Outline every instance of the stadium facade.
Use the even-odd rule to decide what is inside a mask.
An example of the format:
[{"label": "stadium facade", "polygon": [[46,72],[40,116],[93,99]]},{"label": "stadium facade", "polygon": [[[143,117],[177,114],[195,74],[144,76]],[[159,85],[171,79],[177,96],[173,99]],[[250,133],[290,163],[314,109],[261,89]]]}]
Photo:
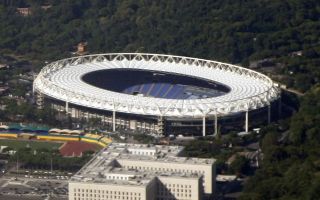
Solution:
[{"label": "stadium facade", "polygon": [[249,114],[259,111],[266,111],[267,121],[271,120],[271,105],[280,98],[280,91],[276,84],[268,77],[255,71],[230,64],[196,58],[156,54],[128,53],[112,53],[110,54],[99,54],[74,57],[60,60],[50,63],[41,70],[34,82],[34,91],[37,95],[37,103],[41,109],[45,103],[49,103],[53,108],[68,113],[73,119],[80,119],[99,118],[114,131],[121,129],[136,130],[161,134],[196,134],[205,135],[218,133],[219,122],[225,119],[240,118],[244,117],[244,128],[247,133],[249,129]]}]

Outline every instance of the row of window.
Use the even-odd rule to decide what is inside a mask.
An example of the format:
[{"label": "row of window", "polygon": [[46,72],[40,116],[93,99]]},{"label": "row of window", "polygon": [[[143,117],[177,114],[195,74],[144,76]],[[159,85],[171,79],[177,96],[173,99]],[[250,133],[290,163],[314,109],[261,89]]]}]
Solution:
[{"label": "row of window", "polygon": [[158,171],[172,172],[193,173],[198,173],[202,174],[206,173],[204,171],[196,170],[180,169],[167,168],[153,167],[136,166],[125,166],[125,165],[122,167],[129,169],[138,169],[142,170],[141,169],[145,170]]},{"label": "row of window", "polygon": [[128,197],[112,196],[106,196],[104,197],[93,197],[95,198],[89,197],[74,197],[73,200],[111,200],[115,199],[124,200],[141,200],[140,196],[139,198],[135,197]]},{"label": "row of window", "polygon": [[170,193],[174,192],[172,193],[178,192],[191,193],[191,190],[187,190],[186,188],[185,190],[183,189],[178,190],[180,189],[173,189],[169,188],[167,189],[162,189],[158,190],[158,193]]},{"label": "row of window", "polygon": [[[90,194],[78,193],[74,193],[74,196],[85,197],[108,197],[108,196],[112,197],[112,195],[112,194],[108,194],[110,195],[106,194],[107,195],[102,194],[101,195],[99,194]],[[136,195],[132,195],[126,194],[128,195],[119,195],[122,196],[127,196],[131,197],[130,196],[134,197]],[[113,194],[115,196],[117,195],[115,194]]]},{"label": "row of window", "polygon": [[131,154],[138,155],[153,155],[156,153],[153,151],[148,151],[150,152],[146,151],[130,151]]},{"label": "row of window", "polygon": [[141,196],[141,193],[131,192],[112,191],[110,190],[111,191],[105,190],[97,190],[93,189],[95,190],[89,189],[81,189],[77,188],[79,189],[74,188],[74,193],[79,195],[80,197],[80,194],[84,195],[85,193],[87,197],[88,195],[92,196],[92,194],[107,194],[124,195],[137,196]]},{"label": "row of window", "polygon": [[158,185],[160,189],[161,187],[164,188],[168,188],[175,187],[180,188],[178,187],[185,188],[191,188],[191,185],[179,184],[169,184],[165,183],[162,185],[160,184]]},{"label": "row of window", "polygon": [[108,175],[107,174],[106,179],[117,180],[129,180],[129,176],[114,176]]}]

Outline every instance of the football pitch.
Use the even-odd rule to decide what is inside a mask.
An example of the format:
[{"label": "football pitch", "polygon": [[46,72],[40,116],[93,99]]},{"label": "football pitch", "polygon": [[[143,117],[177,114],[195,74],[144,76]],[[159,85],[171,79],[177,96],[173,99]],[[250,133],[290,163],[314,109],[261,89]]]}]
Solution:
[{"label": "football pitch", "polygon": [[53,142],[41,141],[27,140],[23,140],[5,139],[0,139],[0,146],[7,146],[12,148],[15,150],[16,150],[27,147],[33,149],[43,149],[41,148],[50,149],[59,149],[59,147],[64,143],[62,142]]}]

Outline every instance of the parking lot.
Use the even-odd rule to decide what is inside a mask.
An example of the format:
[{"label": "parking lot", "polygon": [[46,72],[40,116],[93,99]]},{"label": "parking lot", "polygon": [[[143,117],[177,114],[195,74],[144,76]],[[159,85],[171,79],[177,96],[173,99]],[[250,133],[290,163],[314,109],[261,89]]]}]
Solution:
[{"label": "parking lot", "polygon": [[36,170],[19,170],[18,174],[17,172],[13,170],[6,174],[6,176],[22,178],[39,179],[47,179],[64,180],[68,180],[72,175],[72,173],[62,172],[54,171]]},{"label": "parking lot", "polygon": [[48,199],[53,200],[51,199],[67,200],[68,190],[68,185],[67,181],[57,180],[48,180],[33,178],[29,178],[21,177],[17,178],[5,176],[0,178],[0,199],[7,200],[13,199],[24,200],[38,200]]},{"label": "parking lot", "polygon": [[50,200],[66,200],[69,198],[65,197],[66,198],[60,197],[54,197],[38,196],[23,196],[7,195],[0,195],[0,200],[47,200],[45,199]]}]

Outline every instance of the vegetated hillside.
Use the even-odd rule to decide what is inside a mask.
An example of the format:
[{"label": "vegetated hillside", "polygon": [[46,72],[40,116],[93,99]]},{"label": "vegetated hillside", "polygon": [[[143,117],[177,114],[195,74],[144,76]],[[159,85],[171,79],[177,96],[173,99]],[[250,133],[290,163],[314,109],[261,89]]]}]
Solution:
[{"label": "vegetated hillside", "polygon": [[320,199],[320,122],[320,84],[311,89],[302,99],[299,112],[295,114],[291,120],[288,141],[280,144],[278,141],[278,135],[271,130],[267,133],[262,141],[262,151],[264,154],[264,158],[261,169],[257,170],[255,175],[250,179],[245,188],[245,191],[241,199],[246,200],[262,200],[279,199],[283,200],[287,199],[294,200],[315,200]]},{"label": "vegetated hillside", "polygon": [[[5,0],[0,2],[0,49],[8,49],[20,54],[25,54],[38,59],[57,59],[65,56],[69,56],[78,42],[87,41],[90,53],[99,52],[144,52],[173,54],[213,59],[248,65],[249,61],[267,57],[277,57],[286,56],[291,52],[301,50],[313,58],[318,58],[320,54],[319,32],[320,26],[320,2],[316,0],[257,0],[253,1],[239,0],[186,0],[182,1],[126,0],[41,0]],[[320,63],[319,59],[303,61],[288,62],[289,58],[284,58],[283,62],[289,66],[282,73],[295,73],[285,80],[288,85],[304,91],[320,79],[319,73],[315,74],[314,70]],[[30,7],[32,14],[26,17],[18,14],[16,10],[17,7]],[[41,9],[40,5],[52,5],[48,10]]]},{"label": "vegetated hillside", "polygon": [[[196,1],[190,0],[180,1],[124,0],[120,1],[114,0],[51,0],[46,1],[26,0],[4,0],[0,9],[0,48],[9,48],[20,53],[31,53],[36,56],[40,54],[46,57],[56,57],[69,52],[77,42],[87,41],[91,52],[108,52],[131,51],[162,53],[169,53],[222,60],[234,62],[240,62],[249,57],[257,57],[273,55],[280,55],[310,47],[320,42],[318,36],[320,25],[319,18],[320,2],[316,0],[288,0],[284,1],[272,0],[257,0],[253,1],[239,0],[200,0]],[[31,6],[32,14],[28,17],[24,17],[16,13],[16,7]],[[47,11],[40,8],[40,2],[52,5]]]}]

